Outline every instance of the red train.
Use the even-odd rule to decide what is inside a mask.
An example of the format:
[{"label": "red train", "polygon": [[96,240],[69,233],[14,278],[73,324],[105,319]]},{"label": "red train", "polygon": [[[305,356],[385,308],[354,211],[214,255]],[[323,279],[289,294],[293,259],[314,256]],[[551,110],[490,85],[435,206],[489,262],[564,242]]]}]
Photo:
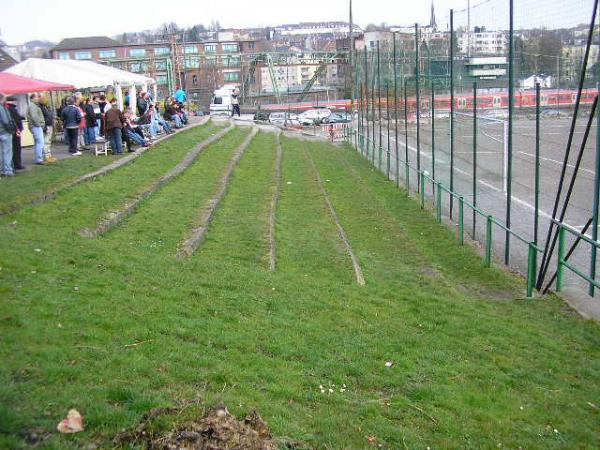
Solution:
[{"label": "red train", "polygon": [[[326,101],[317,105],[311,103],[271,104],[261,106],[266,110],[305,110],[317,107],[325,107],[333,109],[351,109],[351,99],[341,99],[339,100]],[[568,89],[550,89],[541,91],[541,106],[571,106],[575,104],[577,91]],[[480,93],[477,98],[477,109],[508,109],[508,91],[489,93]],[[534,90],[516,90],[514,107],[518,109],[535,107],[536,95]],[[473,99],[472,94],[458,93],[455,96],[455,107],[456,111],[473,109]],[[444,95],[435,97],[435,108],[439,111],[450,111],[450,95]],[[582,91],[581,104],[592,104],[594,98],[598,93],[598,89],[586,89]],[[431,98],[424,91],[420,100],[421,110],[429,110]],[[407,104],[410,111],[415,110],[416,100],[413,96],[408,99]],[[381,102],[384,109],[387,105],[387,100],[382,97]],[[402,98],[399,105],[403,107]],[[379,99],[375,98],[376,106]],[[370,97],[368,103],[371,107]]]}]

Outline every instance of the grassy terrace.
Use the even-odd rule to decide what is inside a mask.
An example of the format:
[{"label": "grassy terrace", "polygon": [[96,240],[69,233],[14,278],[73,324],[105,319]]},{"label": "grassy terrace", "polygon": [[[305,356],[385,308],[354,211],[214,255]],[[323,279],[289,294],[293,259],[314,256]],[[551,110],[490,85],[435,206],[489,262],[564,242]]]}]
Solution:
[{"label": "grassy terrace", "polygon": [[[185,172],[146,200],[123,224],[97,239],[79,237],[78,230],[93,225],[177,164],[199,142],[218,131],[214,125],[205,125],[177,135],[131,163],[100,179],[64,190],[53,200],[0,217],[0,448],[26,448],[21,433],[34,428],[52,431],[70,407],[84,414],[86,431],[70,436],[54,433],[37,448],[76,449],[93,442],[104,448],[115,448],[110,439],[122,429],[135,426],[148,409],[199,399],[199,404],[163,420],[159,426],[169,428],[200,409],[222,402],[239,417],[256,407],[275,434],[301,441],[311,448],[341,449],[382,448],[597,448],[600,441],[600,328],[579,318],[558,299],[524,300],[524,281],[496,269],[483,269],[481,260],[470,247],[458,247],[451,233],[348,148],[283,138],[282,185],[276,217],[277,264],[275,272],[268,272],[268,219],[276,151],[276,135],[259,132],[234,170],[227,193],[211,224],[205,242],[191,258],[177,259],[174,255],[207,206],[234,151],[250,131],[238,127],[207,148]],[[0,187],[0,205],[10,205],[93,168],[84,158],[79,164],[49,178],[17,177],[18,187]],[[364,273],[366,286],[357,286],[351,263],[320,190],[311,157]]]}]

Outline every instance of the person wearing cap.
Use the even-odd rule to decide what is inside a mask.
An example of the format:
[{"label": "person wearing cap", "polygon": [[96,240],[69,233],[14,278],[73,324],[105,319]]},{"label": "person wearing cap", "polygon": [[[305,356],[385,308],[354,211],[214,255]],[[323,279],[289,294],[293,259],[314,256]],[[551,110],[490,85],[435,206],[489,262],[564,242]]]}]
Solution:
[{"label": "person wearing cap", "polygon": [[23,129],[23,118],[17,109],[17,100],[13,97],[9,97],[6,101],[5,105],[8,110],[15,125],[15,130],[12,136],[12,144],[13,156],[12,161],[14,170],[21,170],[25,169],[22,163],[21,150],[22,152],[21,141],[21,137]]},{"label": "person wearing cap", "polygon": [[12,177],[14,174],[12,163],[12,136],[16,128],[8,110],[5,107],[6,98],[5,94],[0,93],[0,172],[3,176]]},{"label": "person wearing cap", "polygon": [[39,165],[45,165],[43,154],[44,146],[45,143],[43,129],[45,125],[45,119],[42,111],[39,105],[39,94],[35,93],[30,95],[30,103],[27,112],[28,125],[34,139],[34,149],[35,163]]}]

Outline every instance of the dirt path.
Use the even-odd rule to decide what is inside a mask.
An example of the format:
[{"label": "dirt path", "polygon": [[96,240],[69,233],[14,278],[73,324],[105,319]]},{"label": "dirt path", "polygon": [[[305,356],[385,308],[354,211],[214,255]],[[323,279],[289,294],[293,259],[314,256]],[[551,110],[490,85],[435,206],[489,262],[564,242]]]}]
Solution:
[{"label": "dirt path", "polygon": [[253,127],[252,131],[242,144],[237,148],[217,186],[217,191],[207,205],[207,207],[198,221],[199,225],[193,229],[190,237],[181,244],[177,256],[178,258],[189,257],[197,250],[204,240],[206,233],[215,213],[226,193],[230,178],[235,167],[245,152],[253,138],[258,132],[257,128]]},{"label": "dirt path", "polygon": [[141,193],[125,204],[123,208],[116,212],[112,212],[106,217],[100,221],[95,229],[91,230],[87,228],[80,230],[79,235],[86,237],[94,237],[104,234],[120,224],[123,220],[135,211],[142,202],[168,183],[178,176],[188,168],[207,147],[221,138],[235,127],[231,125],[213,136],[203,141],[192,149],[180,163],[153,183]]}]

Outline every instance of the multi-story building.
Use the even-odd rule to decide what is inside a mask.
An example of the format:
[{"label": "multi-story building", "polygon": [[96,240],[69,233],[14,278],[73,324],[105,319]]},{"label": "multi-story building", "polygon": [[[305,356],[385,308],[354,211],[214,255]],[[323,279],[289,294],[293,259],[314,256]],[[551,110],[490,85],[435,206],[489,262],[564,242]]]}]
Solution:
[{"label": "multi-story building", "polygon": [[[586,49],[585,42],[581,45],[566,45],[562,47],[562,54],[559,62],[560,78],[562,84],[563,79],[568,85],[575,86],[577,83],[580,76],[583,61]],[[590,46],[590,51],[588,59],[588,66],[587,77],[591,80],[596,74],[594,70],[588,70],[597,62],[600,51],[600,47],[597,43]]]},{"label": "multi-story building", "polygon": [[[142,43],[137,38],[134,43],[123,43],[104,36],[65,39],[50,50],[51,57],[57,59],[91,60],[136,73],[144,74],[156,79],[159,99],[172,94],[178,86],[183,86],[188,92],[189,99],[204,109],[208,107],[213,91],[226,84],[239,86],[244,102],[256,104],[273,101],[286,92],[295,93],[302,92],[307,84],[316,91],[340,90],[347,87],[345,78],[349,43],[346,23],[346,32],[337,39],[325,39],[326,34],[317,34],[317,38],[309,35],[300,35],[303,43],[309,40],[318,48],[296,47],[291,45],[291,35],[274,39],[275,32],[270,29],[254,30],[225,30],[207,33],[201,42],[181,42],[184,35],[172,37],[170,41]],[[277,43],[283,48],[283,52],[272,52]],[[322,29],[337,32],[343,26]],[[301,31],[306,28],[293,28]]]},{"label": "multi-story building", "polygon": [[141,73],[155,78],[157,82],[159,99],[171,94],[179,86],[185,87],[190,94],[190,98],[205,104],[213,91],[224,84],[242,84],[242,55],[266,50],[261,42],[253,40],[233,40],[236,36],[219,33],[223,37],[231,37],[230,41],[209,40],[202,42],[159,42],[144,44],[123,44],[113,39],[106,37],[71,38],[65,39],[52,49],[50,53],[53,59],[91,60],[136,73]]},{"label": "multi-story building", "polygon": [[458,49],[461,54],[469,56],[504,56],[508,48],[508,41],[507,34],[502,31],[486,31],[484,27],[475,27],[473,32],[470,31],[457,33],[457,39]]}]

